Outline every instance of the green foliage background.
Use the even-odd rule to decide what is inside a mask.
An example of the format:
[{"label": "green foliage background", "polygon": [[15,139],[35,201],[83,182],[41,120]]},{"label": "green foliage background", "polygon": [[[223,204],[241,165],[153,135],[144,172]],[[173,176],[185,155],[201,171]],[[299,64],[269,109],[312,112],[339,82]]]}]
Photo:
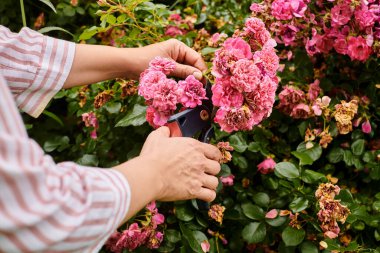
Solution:
[{"label": "green foliage background", "polygon": [[[333,93],[333,89],[340,88],[353,95],[370,97],[371,102],[366,111],[371,117],[372,131],[368,136],[358,128],[348,135],[338,135],[333,123],[331,132],[335,140],[325,150],[316,143],[312,149],[305,149],[304,137],[306,128],[318,123],[318,119],[294,120],[275,109],[270,118],[250,132],[228,134],[217,131],[215,141],[228,140],[235,149],[232,162],[223,166],[221,175],[235,174],[235,184],[231,187],[220,186],[216,202],[226,207],[223,224],[218,224],[209,219],[206,212],[198,209],[194,201],[171,203],[160,203],[159,210],[166,215],[165,239],[158,252],[201,252],[200,243],[207,239],[211,245],[210,252],[249,252],[247,245],[256,245],[254,252],[298,252],[307,253],[336,251],[341,252],[380,252],[380,167],[379,154],[380,124],[380,92],[376,85],[380,83],[379,59],[372,58],[364,64],[351,62],[345,57],[332,54],[313,62],[307,56],[304,49],[294,50],[295,58],[291,61],[283,61],[285,68],[281,74],[281,86],[293,81],[299,88],[313,81],[313,71],[322,63],[326,63],[325,77],[321,79],[321,87],[336,103],[345,98],[339,93]],[[59,92],[41,117],[35,120],[24,114],[24,119],[30,135],[57,161],[72,160],[82,164],[107,168],[138,155],[145,138],[152,129],[145,122],[145,104],[137,95],[122,97],[121,81],[112,80],[88,86],[88,89],[76,88]],[[168,17],[172,12],[180,13],[183,17],[197,14],[194,30],[177,38],[192,46],[200,28],[204,28],[211,33],[224,32],[230,35],[249,15],[250,1],[226,0],[208,1],[184,0],[151,2],[143,0],[121,0],[125,10],[108,11],[99,7],[95,1],[79,0],[77,6],[72,6],[69,0],[52,0],[56,13],[48,6],[40,1],[24,0],[27,25],[32,28],[37,17],[43,12],[45,16],[45,26],[61,27],[74,35],[59,31],[50,31],[48,35],[75,41],[98,44],[106,43],[104,32],[117,24],[126,34],[118,39],[117,44],[129,47],[141,46],[166,39],[163,29],[169,24]],[[351,240],[345,244],[338,239],[329,241],[323,237],[316,215],[318,208],[314,193],[320,183],[328,181],[325,175],[330,175],[339,179],[338,184],[343,190],[337,198],[350,208],[351,214],[345,224],[341,225],[341,236],[347,235]],[[21,12],[14,0],[0,0],[0,23],[16,31],[22,27]],[[303,227],[299,230],[289,227],[289,217],[265,218],[266,212],[274,208],[300,214]],[[85,128],[80,116],[87,111],[95,111],[100,123],[97,141],[89,137],[91,129]],[[279,163],[274,174],[262,175],[257,172],[257,164],[271,154]],[[103,91],[113,91],[113,98],[104,106],[96,110],[93,104],[95,96]],[[228,245],[223,245],[218,237],[208,234],[208,229],[219,232],[228,240]],[[212,49],[203,48],[202,53],[209,62],[212,56]],[[320,240],[327,241],[328,249],[324,250],[319,247]],[[82,108],[79,103],[84,96],[87,100]],[[350,68],[351,76],[344,73],[343,68]],[[248,188],[242,184],[242,180],[250,180]],[[137,251],[146,252],[146,248]]]}]

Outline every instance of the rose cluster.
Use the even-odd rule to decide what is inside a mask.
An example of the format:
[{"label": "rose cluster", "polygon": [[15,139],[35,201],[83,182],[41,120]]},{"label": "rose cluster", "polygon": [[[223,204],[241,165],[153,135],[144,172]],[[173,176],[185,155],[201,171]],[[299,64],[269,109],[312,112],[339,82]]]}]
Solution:
[{"label": "rose cluster", "polygon": [[294,47],[305,46],[307,53],[311,56],[318,54],[328,54],[333,50],[340,54],[349,56],[351,60],[366,61],[372,53],[376,53],[379,57],[380,53],[380,8],[379,1],[373,0],[329,0],[325,1],[321,0],[314,1],[306,0],[266,0],[260,4],[254,3],[251,7],[253,15],[261,18],[271,23],[271,31],[274,35],[277,42],[289,46]]},{"label": "rose cluster", "polygon": [[334,200],[335,196],[339,194],[340,188],[337,186],[330,183],[321,184],[315,193],[315,195],[318,200],[320,209],[318,213],[318,218],[321,223],[321,227],[324,233],[324,236],[332,239],[337,237],[340,231],[337,221],[344,223],[351,211],[345,206],[341,204],[339,200]]},{"label": "rose cluster", "polygon": [[202,83],[196,79],[193,75],[188,76],[185,80],[176,81],[167,77],[167,75],[174,71],[176,65],[173,60],[159,57],[157,57],[151,61],[149,68],[140,75],[140,81],[138,89],[138,94],[144,97],[148,106],[146,113],[146,119],[154,128],[165,124],[170,116],[177,109],[177,105],[180,104],[186,108],[192,108],[202,104],[202,99],[207,99],[205,90]]},{"label": "rose cluster", "polygon": [[113,233],[106,243],[105,246],[108,250],[114,253],[121,253],[126,249],[131,251],[143,245],[151,249],[155,249],[159,247],[163,239],[164,233],[157,231],[158,225],[164,223],[164,216],[158,212],[155,202],[152,202],[146,206],[147,211],[145,215],[147,221],[141,222],[142,226],[140,227],[138,223],[132,223],[127,229],[122,232],[117,231]]},{"label": "rose cluster", "polygon": [[226,39],[222,45],[221,49],[217,50],[213,62],[212,74],[215,76],[215,83],[212,88],[212,101],[214,105],[219,107],[214,120],[220,125],[222,130],[229,132],[241,130],[250,130],[271,114],[278,82],[276,72],[279,67],[279,59],[275,51],[276,42],[271,37],[263,22],[257,18],[248,18],[245,23],[244,31],[236,31],[233,37]]}]

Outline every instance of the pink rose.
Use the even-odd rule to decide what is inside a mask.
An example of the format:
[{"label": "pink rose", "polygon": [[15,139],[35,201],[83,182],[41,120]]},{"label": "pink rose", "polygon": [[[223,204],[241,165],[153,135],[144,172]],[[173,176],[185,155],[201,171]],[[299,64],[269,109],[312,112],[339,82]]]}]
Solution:
[{"label": "pink rose", "polygon": [[212,87],[212,101],[215,106],[231,107],[241,107],[243,104],[244,99],[243,94],[236,89],[234,89],[232,84],[230,80],[216,78],[215,84]]},{"label": "pink rose", "polygon": [[356,37],[350,37],[348,40],[348,54],[352,60],[366,61],[369,57],[371,55],[372,51],[371,47],[367,45],[366,39],[360,36]]},{"label": "pink rose", "polygon": [[224,176],[220,177],[220,179],[221,181],[224,186],[232,186],[234,184],[234,180],[235,176],[233,175],[228,175],[230,176],[222,177]]},{"label": "pink rose", "polygon": [[347,24],[351,18],[352,14],[352,12],[351,8],[349,4],[344,3],[342,4],[338,4],[334,6],[331,10],[331,22],[332,26],[341,26]]},{"label": "pink rose", "polygon": [[181,96],[179,100],[183,105],[184,106],[188,108],[193,108],[197,106],[202,104],[202,100],[207,99],[206,95],[206,91],[203,87],[203,84],[199,81],[192,75],[190,75],[183,81],[179,81],[178,83],[179,87],[181,90]]},{"label": "pink rose", "polygon": [[257,165],[258,171],[262,174],[268,174],[274,171],[276,163],[272,158],[267,158],[259,164]]}]

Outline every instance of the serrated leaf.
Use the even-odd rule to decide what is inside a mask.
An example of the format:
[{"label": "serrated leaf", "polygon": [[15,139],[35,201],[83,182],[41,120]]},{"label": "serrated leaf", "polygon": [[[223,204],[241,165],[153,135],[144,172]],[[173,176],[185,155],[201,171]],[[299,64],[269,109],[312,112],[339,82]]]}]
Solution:
[{"label": "serrated leaf", "polygon": [[306,241],[304,242],[300,245],[300,249],[301,253],[318,253],[319,251],[317,246],[311,242],[310,241]]},{"label": "serrated leaf", "polygon": [[145,123],[146,121],[145,117],[146,113],[146,106],[142,106],[138,104],[135,104],[132,111],[129,111],[124,118],[117,122],[116,127],[120,127],[133,126],[139,126]]},{"label": "serrated leaf", "polygon": [[258,243],[264,240],[266,235],[266,228],[265,223],[261,222],[262,223],[256,222],[252,222],[245,226],[243,230],[242,231],[242,235],[243,239],[249,243]]},{"label": "serrated leaf", "polygon": [[318,144],[314,144],[314,146],[312,148],[308,149],[306,147],[306,143],[302,142],[297,148],[297,151],[303,153],[307,154],[310,158],[314,161],[318,160],[321,156],[322,152],[322,149],[320,145]]},{"label": "serrated leaf", "polygon": [[280,175],[280,177],[291,179],[297,178],[301,175],[295,165],[289,162],[279,162],[281,163],[277,163],[275,167],[275,173],[276,175]]}]

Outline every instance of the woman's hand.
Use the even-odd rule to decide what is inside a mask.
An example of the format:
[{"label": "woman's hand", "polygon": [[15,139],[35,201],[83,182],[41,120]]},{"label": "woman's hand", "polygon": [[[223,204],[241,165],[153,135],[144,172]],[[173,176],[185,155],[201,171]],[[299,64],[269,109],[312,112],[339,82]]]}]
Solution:
[{"label": "woman's hand", "polygon": [[213,201],[216,196],[215,190],[218,185],[218,179],[214,176],[220,172],[220,165],[218,161],[222,158],[219,149],[212,145],[200,142],[192,138],[178,137],[169,138],[170,134],[169,128],[165,127],[161,127],[149,135],[145,143],[141,152],[140,157],[152,161],[155,167],[154,169],[157,174],[157,183],[161,185],[161,189],[155,199],[163,201],[170,201],[183,200],[197,198],[209,202]]},{"label": "woman's hand", "polygon": [[166,41],[154,44],[139,48],[134,48],[132,54],[135,57],[130,57],[131,60],[134,59],[134,64],[126,64],[131,68],[127,70],[127,76],[132,79],[138,79],[141,72],[142,72],[149,66],[149,62],[157,56],[165,57],[166,58],[170,58],[177,62],[176,68],[171,75],[181,78],[185,78],[189,75],[193,74],[199,81],[202,77],[202,72],[208,69],[200,54],[195,51],[178,40],[172,39]]},{"label": "woman's hand", "polygon": [[127,178],[132,192],[131,203],[126,219],[130,218],[152,200],[169,201],[185,200],[196,198],[209,202],[215,199],[216,195],[215,191],[218,185],[218,179],[215,175],[219,173],[220,169],[220,165],[218,161],[222,158],[220,151],[214,146],[200,142],[192,138],[178,137],[174,137],[170,138],[170,130],[166,127],[161,127],[150,134],[147,139],[139,156],[114,168],[119,171]]}]

